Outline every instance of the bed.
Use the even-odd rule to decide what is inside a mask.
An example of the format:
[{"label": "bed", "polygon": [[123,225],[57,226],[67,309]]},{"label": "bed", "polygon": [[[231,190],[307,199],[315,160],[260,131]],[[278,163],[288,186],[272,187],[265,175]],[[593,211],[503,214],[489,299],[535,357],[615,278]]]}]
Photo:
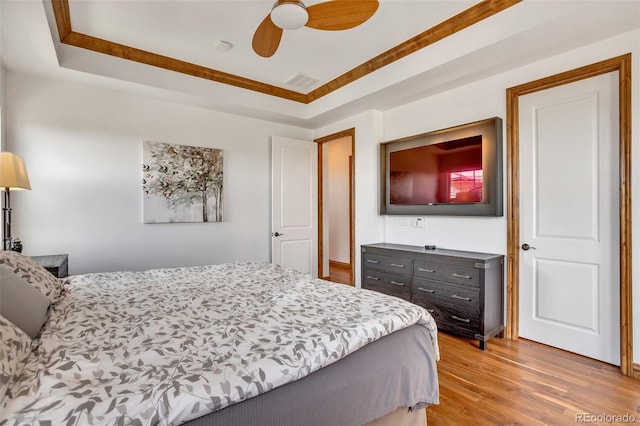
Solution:
[{"label": "bed", "polygon": [[[4,316],[0,316],[0,331],[5,351],[12,351],[10,367],[0,371],[0,425],[38,424],[145,425],[327,425],[400,424],[404,421],[425,424],[424,407],[438,402],[437,360],[438,352],[435,322],[426,310],[396,298],[316,279],[308,275],[263,262],[238,262],[216,265],[131,272],[102,273],[73,276],[60,282],[24,255],[0,251],[0,268],[6,276],[2,283],[23,280],[47,299],[46,320],[32,337],[24,333]],[[16,314],[17,298],[10,290],[0,294],[0,300],[11,298],[12,310],[3,301],[0,314],[8,313],[18,323],[25,321],[24,309]]]}]

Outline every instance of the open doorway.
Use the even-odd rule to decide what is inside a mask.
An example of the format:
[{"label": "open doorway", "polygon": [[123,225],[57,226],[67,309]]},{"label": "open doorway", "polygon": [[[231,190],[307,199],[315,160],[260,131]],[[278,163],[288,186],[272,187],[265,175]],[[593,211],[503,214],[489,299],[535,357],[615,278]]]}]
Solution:
[{"label": "open doorway", "polygon": [[318,276],[331,281],[350,285],[354,285],[354,178],[353,170],[355,151],[354,128],[315,140],[318,144]]}]

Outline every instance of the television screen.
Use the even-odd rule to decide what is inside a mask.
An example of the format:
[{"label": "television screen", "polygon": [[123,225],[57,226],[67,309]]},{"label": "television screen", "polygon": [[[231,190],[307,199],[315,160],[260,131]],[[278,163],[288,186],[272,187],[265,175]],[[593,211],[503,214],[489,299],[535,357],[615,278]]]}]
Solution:
[{"label": "television screen", "polygon": [[380,213],[390,215],[488,216],[503,216],[502,177],[502,119],[496,117],[380,143]]},{"label": "television screen", "polygon": [[483,168],[482,135],[389,152],[389,204],[406,205],[468,203],[483,203]]}]

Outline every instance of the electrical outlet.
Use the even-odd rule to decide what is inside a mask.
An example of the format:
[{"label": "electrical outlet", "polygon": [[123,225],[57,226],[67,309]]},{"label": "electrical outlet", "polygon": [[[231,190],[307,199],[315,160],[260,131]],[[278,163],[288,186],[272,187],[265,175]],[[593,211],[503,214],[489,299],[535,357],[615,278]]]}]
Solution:
[{"label": "electrical outlet", "polygon": [[421,217],[415,217],[413,221],[413,227],[420,228],[424,228],[425,226],[425,219]]}]

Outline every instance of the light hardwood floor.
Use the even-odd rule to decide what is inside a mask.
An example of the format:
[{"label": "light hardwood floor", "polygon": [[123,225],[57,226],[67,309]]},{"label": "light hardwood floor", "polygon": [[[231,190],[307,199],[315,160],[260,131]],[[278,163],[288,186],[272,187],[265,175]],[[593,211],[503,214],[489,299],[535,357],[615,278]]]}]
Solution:
[{"label": "light hardwood floor", "polygon": [[589,418],[600,415],[635,417],[635,422],[640,425],[640,380],[623,376],[616,367],[526,340],[511,341],[503,339],[490,339],[486,352],[479,350],[476,341],[439,333],[441,359],[438,364],[440,387],[440,404],[427,409],[428,426],[451,425],[571,425],[583,423],[598,424],[592,420],[601,420],[599,424],[622,424],[623,418]]},{"label": "light hardwood floor", "polygon": [[353,286],[353,278],[351,273],[351,269],[340,265],[330,264],[330,276],[328,280],[333,282],[345,284]]}]

